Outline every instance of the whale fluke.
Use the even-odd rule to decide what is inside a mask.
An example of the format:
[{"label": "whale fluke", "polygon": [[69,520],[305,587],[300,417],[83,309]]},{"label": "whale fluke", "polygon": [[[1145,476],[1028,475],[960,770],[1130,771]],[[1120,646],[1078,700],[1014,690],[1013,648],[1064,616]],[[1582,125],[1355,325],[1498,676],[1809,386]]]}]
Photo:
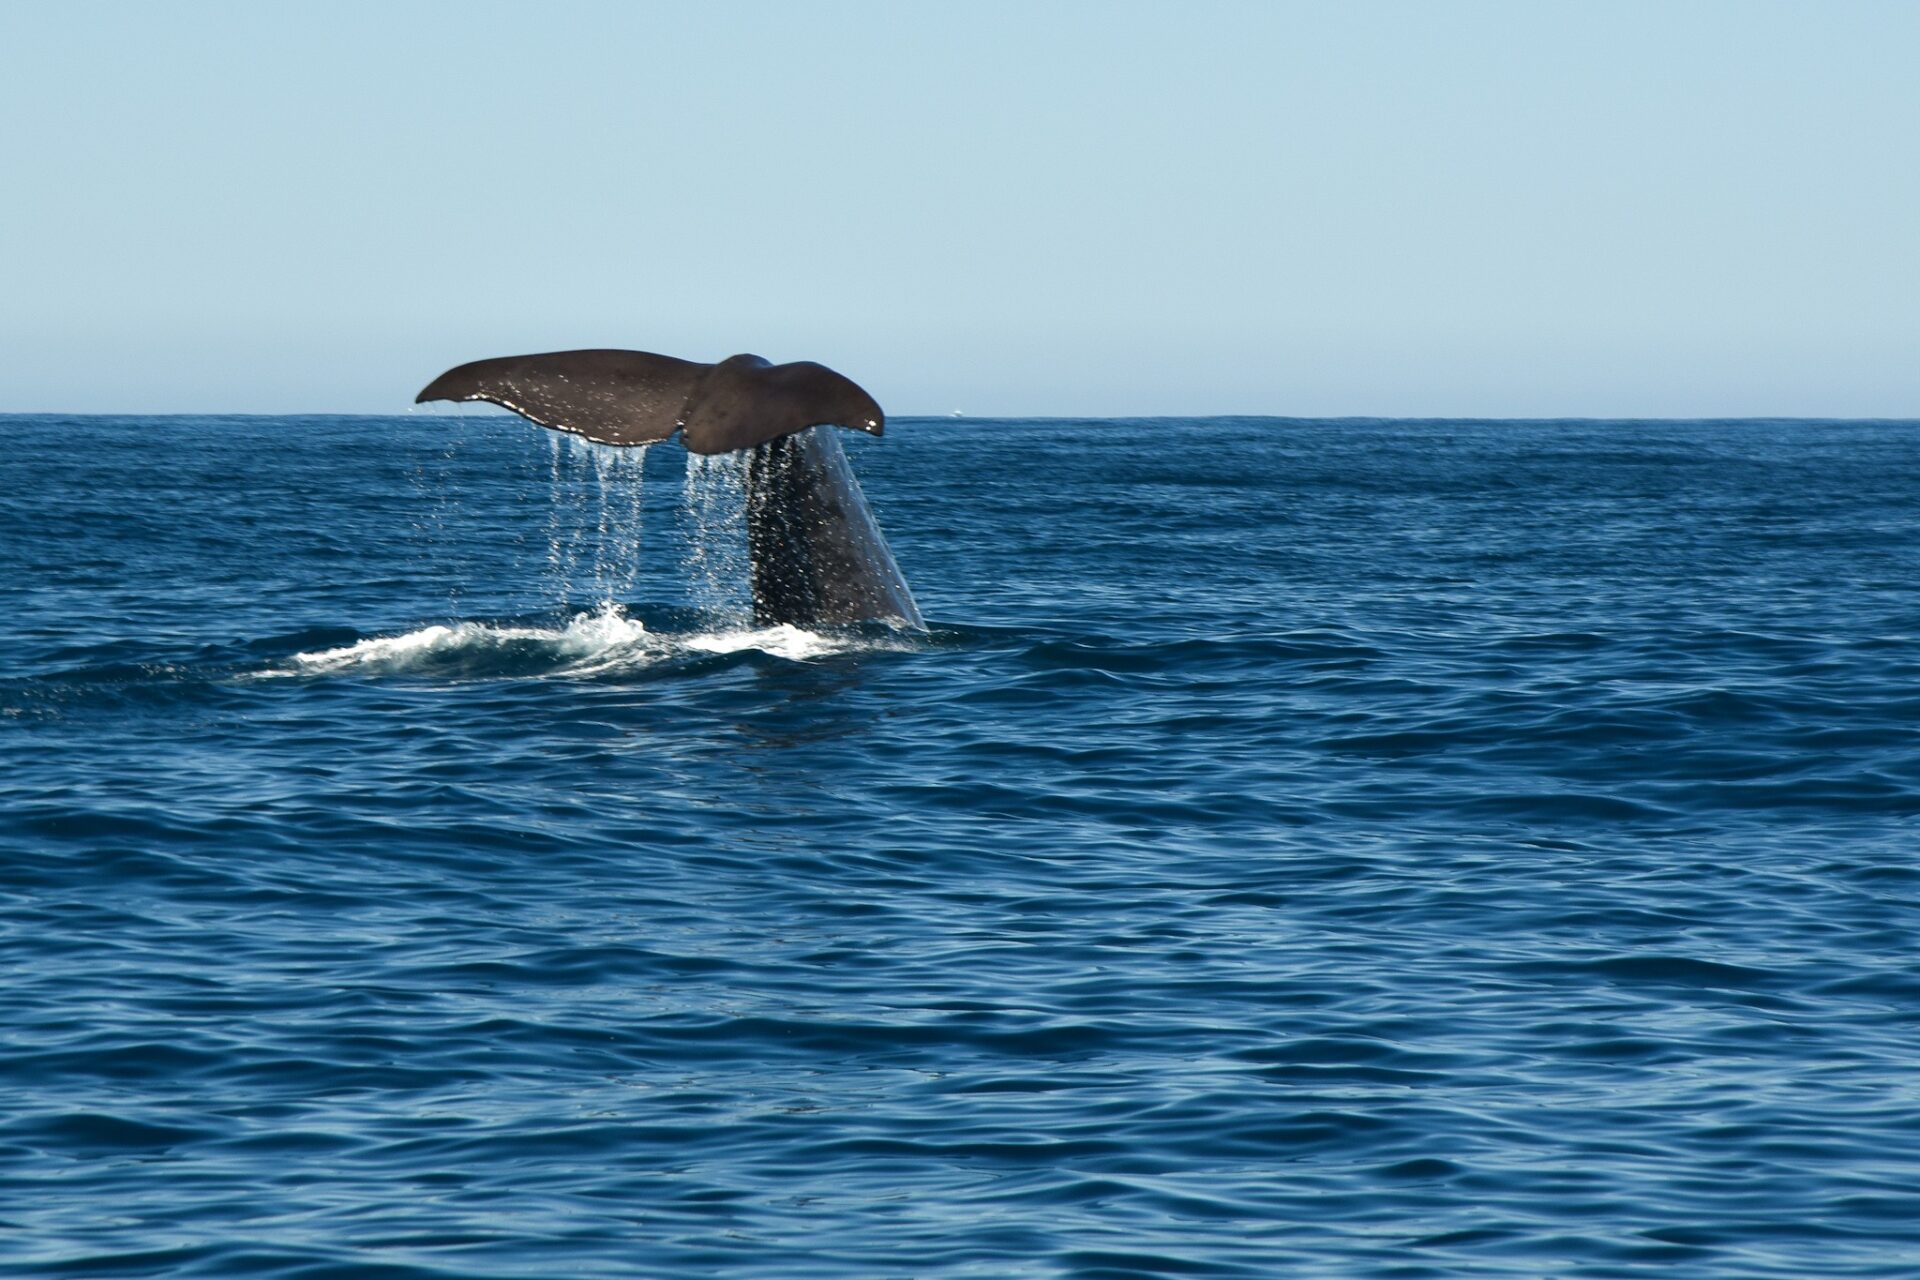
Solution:
[{"label": "whale fluke", "polygon": [[484,359],[449,369],[420,392],[416,400],[492,401],[546,427],[616,446],[647,445],[679,432],[688,451],[707,455],[745,450],[746,515],[754,614],[760,623],[804,626],[879,621],[918,631],[926,626],[836,438],[818,427],[835,425],[882,435],[885,418],[877,402],[853,381],[815,362],[772,365],[756,355],[736,355],[712,365],[637,351],[595,349]]},{"label": "whale fluke", "polygon": [[487,359],[460,365],[439,376],[418,394],[416,402],[489,400],[542,425],[609,445],[641,445],[663,440],[678,430],[688,451],[707,455],[746,449],[814,425],[835,425],[882,435],[885,416],[871,395],[848,378],[814,361],[773,365],[758,356],[741,354],[711,365],[645,352],[610,349],[589,349]]}]

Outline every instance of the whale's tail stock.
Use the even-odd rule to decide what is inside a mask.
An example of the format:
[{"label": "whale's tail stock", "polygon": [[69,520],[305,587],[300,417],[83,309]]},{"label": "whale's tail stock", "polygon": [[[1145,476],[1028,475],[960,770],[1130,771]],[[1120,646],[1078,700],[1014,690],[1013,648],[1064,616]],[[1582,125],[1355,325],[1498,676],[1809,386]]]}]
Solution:
[{"label": "whale's tail stock", "polygon": [[882,435],[886,418],[872,396],[848,378],[813,361],[774,365],[757,356],[737,355],[711,365],[638,351],[592,349],[485,359],[457,366],[427,384],[415,401],[486,401],[501,405],[542,426],[613,446],[646,446],[678,433],[689,451],[706,455],[746,450],[747,522],[755,619],[764,625],[813,625],[879,621],[918,630],[925,624],[836,438],[816,427],[833,425]]}]

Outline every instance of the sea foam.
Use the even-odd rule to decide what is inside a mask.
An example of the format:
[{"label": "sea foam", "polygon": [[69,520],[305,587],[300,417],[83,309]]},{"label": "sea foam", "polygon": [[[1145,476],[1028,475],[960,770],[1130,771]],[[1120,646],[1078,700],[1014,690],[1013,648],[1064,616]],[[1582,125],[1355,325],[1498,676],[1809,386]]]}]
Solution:
[{"label": "sea foam", "polygon": [[397,635],[367,638],[346,646],[297,654],[277,674],[406,674],[455,677],[584,676],[645,667],[692,653],[730,654],[753,650],[790,661],[804,661],[860,648],[899,647],[858,634],[822,634],[784,624],[770,627],[736,627],[688,632],[655,632],[614,604],[576,613],[560,624],[549,626],[468,621],[430,625]]}]

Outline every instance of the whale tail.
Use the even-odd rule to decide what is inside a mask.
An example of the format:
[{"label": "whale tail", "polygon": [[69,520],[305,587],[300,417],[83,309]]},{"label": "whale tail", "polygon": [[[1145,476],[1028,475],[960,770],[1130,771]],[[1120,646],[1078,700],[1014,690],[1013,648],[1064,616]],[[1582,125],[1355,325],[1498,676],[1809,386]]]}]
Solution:
[{"label": "whale tail", "polygon": [[853,381],[815,362],[772,365],[758,356],[740,355],[709,365],[646,352],[594,349],[486,359],[457,366],[429,383],[415,400],[490,401],[541,425],[608,445],[639,447],[679,434],[688,451],[707,455],[746,449],[748,541],[755,617],[763,625],[815,625],[881,621],[918,631],[925,627],[917,606],[840,446],[831,433],[811,429],[832,424],[881,436],[886,420],[877,402]]},{"label": "whale tail", "polygon": [[605,444],[627,446],[655,443],[678,431],[691,453],[714,454],[749,448],[811,426],[831,424],[882,435],[885,416],[871,395],[845,376],[812,361],[773,365],[759,356],[743,354],[709,365],[636,350],[588,349],[486,359],[456,366],[421,390],[415,401],[492,401],[539,424]]}]

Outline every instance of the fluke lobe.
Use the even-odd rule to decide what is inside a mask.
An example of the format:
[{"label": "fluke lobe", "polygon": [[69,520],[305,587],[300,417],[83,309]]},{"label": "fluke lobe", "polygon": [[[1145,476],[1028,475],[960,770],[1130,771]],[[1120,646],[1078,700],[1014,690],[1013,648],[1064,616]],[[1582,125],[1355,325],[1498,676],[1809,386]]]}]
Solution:
[{"label": "fluke lobe", "polygon": [[835,436],[812,428],[831,424],[882,435],[885,415],[871,396],[851,380],[815,362],[772,365],[758,356],[742,354],[709,365],[635,350],[592,349],[486,359],[457,366],[432,381],[415,400],[493,401],[540,425],[613,446],[654,444],[678,431],[689,452],[715,454],[744,450],[748,541],[755,620],[763,625],[813,625],[881,621],[918,630],[925,624]]}]

